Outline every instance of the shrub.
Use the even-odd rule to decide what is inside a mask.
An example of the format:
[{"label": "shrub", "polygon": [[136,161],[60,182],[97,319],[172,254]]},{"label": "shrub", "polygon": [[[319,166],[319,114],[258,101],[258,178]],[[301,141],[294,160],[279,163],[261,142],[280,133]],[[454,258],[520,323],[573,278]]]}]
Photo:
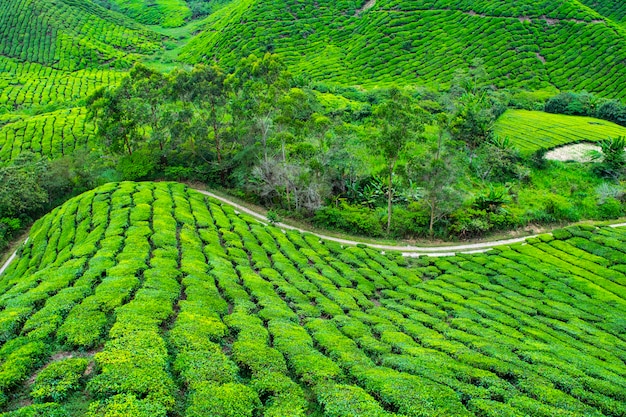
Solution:
[{"label": "shrub", "polygon": [[120,158],[117,168],[121,175],[123,180],[138,180],[145,179],[153,175],[156,171],[158,158],[157,155],[147,151],[142,150],[134,152],[132,155],[126,155]]},{"label": "shrub", "polygon": [[353,234],[371,236],[380,236],[384,235],[380,220],[376,215],[374,211],[368,208],[350,205],[344,202],[340,208],[326,206],[316,211],[313,221],[317,226],[344,231]]},{"label": "shrub", "polygon": [[358,386],[344,385],[332,385],[329,384],[318,387],[318,397],[320,402],[324,407],[324,415],[330,417],[350,417],[354,416],[365,417],[386,417],[392,415],[385,411],[375,399]]},{"label": "shrub", "polygon": [[235,383],[230,383],[219,386],[208,382],[199,385],[196,391],[191,394],[190,401],[190,405],[187,410],[186,417],[252,417],[256,409],[260,407],[261,403],[256,393],[250,388],[244,385]]},{"label": "shrub", "polygon": [[161,405],[153,403],[147,400],[139,400],[134,395],[128,394],[121,394],[104,401],[96,401],[90,405],[86,417],[126,417],[130,416],[137,417],[166,417],[167,414],[165,408]]},{"label": "shrub", "polygon": [[44,404],[36,404],[24,407],[17,410],[5,413],[0,414],[1,417],[70,417],[70,415],[63,407],[58,404],[54,403],[48,403]]},{"label": "shrub", "polygon": [[56,401],[61,401],[65,399],[67,395],[79,388],[82,376],[89,362],[87,358],[71,358],[52,363],[38,374],[32,387],[31,396],[35,401],[43,401],[49,399]]}]

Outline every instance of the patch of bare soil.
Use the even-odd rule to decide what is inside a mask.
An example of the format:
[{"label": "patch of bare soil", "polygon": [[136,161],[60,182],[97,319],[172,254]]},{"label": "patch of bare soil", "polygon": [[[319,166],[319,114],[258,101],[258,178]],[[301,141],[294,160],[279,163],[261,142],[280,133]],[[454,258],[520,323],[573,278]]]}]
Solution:
[{"label": "patch of bare soil", "polygon": [[359,16],[362,13],[370,9],[375,5],[376,1],[377,0],[368,0],[361,8],[356,10],[355,15],[355,16]]},{"label": "patch of bare soil", "polygon": [[592,151],[599,151],[601,147],[588,143],[580,143],[576,144],[568,145],[553,149],[546,153],[545,159],[552,160],[565,161],[588,162],[592,160],[589,154]]}]

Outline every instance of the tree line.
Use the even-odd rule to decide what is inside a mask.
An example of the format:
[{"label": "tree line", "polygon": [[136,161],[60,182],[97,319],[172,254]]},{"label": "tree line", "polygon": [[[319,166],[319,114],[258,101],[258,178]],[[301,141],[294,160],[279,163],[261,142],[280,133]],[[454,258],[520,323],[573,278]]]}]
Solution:
[{"label": "tree line", "polygon": [[[15,233],[43,213],[69,197],[108,181],[164,178],[179,181],[200,181],[269,208],[274,219],[286,215],[311,221],[318,226],[369,236],[468,237],[534,223],[574,221],[583,218],[614,218],[624,214],[624,164],[623,139],[602,141],[601,162],[592,166],[572,165],[562,167],[544,160],[541,153],[524,158],[507,139],[494,136],[493,123],[514,101],[509,93],[491,88],[479,63],[459,72],[451,88],[441,93],[425,89],[388,88],[370,91],[310,83],[305,77],[291,75],[276,56],[269,54],[262,57],[249,56],[230,70],[207,64],[163,74],[138,64],[117,87],[99,90],[87,100],[89,116],[96,125],[99,145],[53,161],[27,153],[0,168],[3,186],[0,190],[0,243],[4,245]],[[555,181],[565,182],[555,193]]]}]

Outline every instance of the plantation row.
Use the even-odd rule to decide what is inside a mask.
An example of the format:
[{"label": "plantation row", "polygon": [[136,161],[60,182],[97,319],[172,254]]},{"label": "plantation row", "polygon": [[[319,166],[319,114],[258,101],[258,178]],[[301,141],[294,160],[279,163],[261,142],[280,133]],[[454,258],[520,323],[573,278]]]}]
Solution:
[{"label": "plantation row", "polygon": [[600,16],[589,13],[589,9],[584,11],[576,1],[565,1],[556,3],[548,0],[538,1],[525,0],[512,2],[505,0],[487,1],[455,0],[422,0],[418,1],[404,0],[381,0],[379,4],[385,9],[394,9],[406,11],[423,10],[451,9],[458,10],[491,16],[522,17],[537,18],[572,19],[589,21],[593,18],[600,18]]},{"label": "plantation row", "polygon": [[184,0],[157,0],[153,2],[147,2],[144,0],[112,0],[112,3],[116,5],[120,12],[125,14],[144,24],[155,25],[159,25],[163,27],[178,27],[183,25],[186,19],[191,18],[191,12],[187,4]]},{"label": "plantation row", "polygon": [[54,104],[70,104],[82,100],[99,87],[117,84],[126,73],[117,71],[92,69],[81,70],[72,72],[58,70],[32,63],[19,63],[13,60],[0,57],[0,106],[4,106],[8,110],[18,110],[24,108]]},{"label": "plantation row", "polygon": [[15,121],[0,127],[0,161],[11,161],[26,150],[53,159],[72,154],[78,148],[85,148],[88,143],[92,143],[94,138],[94,128],[92,124],[86,122],[86,110],[82,108],[72,108],[74,109],[61,110]]},{"label": "plantation row", "polygon": [[50,0],[6,0],[0,12],[0,54],[24,62],[34,62],[58,69],[73,70],[111,65],[119,67],[129,67],[137,59],[137,55],[156,51],[160,46],[160,36],[144,30],[130,20],[121,18],[90,2],[71,0],[54,1]]},{"label": "plantation row", "polygon": [[498,119],[494,133],[501,137],[509,137],[513,145],[524,153],[531,153],[542,148],[548,149],[567,144],[585,141],[598,141],[613,137],[626,136],[626,128],[607,121],[586,117],[559,115],[535,111],[517,110],[509,110]]},{"label": "plantation row", "polygon": [[600,1],[594,0],[581,0],[581,4],[582,3],[592,8],[597,11],[603,15],[608,17],[620,23],[624,23],[626,20],[626,4],[619,0],[604,0]]},{"label": "plantation row", "polygon": [[[320,241],[317,237],[266,227],[175,183],[111,183],[73,199],[35,223],[20,256],[0,279],[0,383],[6,408],[15,408],[24,382],[33,376],[29,395],[37,403],[20,411],[67,417],[63,405],[81,415],[75,399],[85,395],[92,399],[87,416],[107,416],[119,412],[142,416],[184,415],[189,416],[526,416],[620,416],[626,414],[626,343],[623,312],[626,307],[626,231],[577,227],[484,254],[419,260],[411,267],[400,255]],[[75,357],[48,362],[59,349]]]},{"label": "plantation row", "polygon": [[[293,1],[243,2],[234,4],[208,18],[207,31],[193,39],[184,49],[180,59],[198,63],[210,50],[213,57],[230,65],[249,53],[270,50],[280,54],[295,72],[303,72],[316,79],[346,84],[380,85],[396,82],[421,83],[448,83],[457,69],[467,67],[474,58],[482,58],[490,75],[498,87],[522,86],[526,88],[539,89],[554,86],[563,90],[572,89],[594,91],[607,95],[624,97],[625,76],[618,63],[626,58],[626,47],[623,36],[603,21],[597,22],[599,16],[590,11],[583,15],[555,10],[555,15],[563,18],[521,20],[517,17],[484,16],[460,10],[449,2],[440,2],[434,10],[428,9],[428,4],[417,2],[377,2],[376,6],[355,17],[359,2],[302,4]],[[481,11],[479,3],[473,7]]]}]

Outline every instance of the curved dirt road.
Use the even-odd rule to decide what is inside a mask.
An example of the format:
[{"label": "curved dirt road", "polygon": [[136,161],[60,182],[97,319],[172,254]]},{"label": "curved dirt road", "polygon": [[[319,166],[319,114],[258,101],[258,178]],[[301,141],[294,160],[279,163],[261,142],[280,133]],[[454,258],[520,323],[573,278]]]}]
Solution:
[{"label": "curved dirt road", "polygon": [[[533,235],[524,237],[477,243],[445,246],[429,247],[374,244],[366,243],[324,235],[282,223],[276,223],[276,226],[285,229],[297,231],[314,235],[322,239],[337,242],[342,244],[354,246],[358,244],[364,244],[374,249],[400,251],[404,257],[416,257],[424,255],[433,257],[452,256],[458,253],[464,253],[468,254],[485,252],[494,247],[524,242],[528,238],[536,237],[538,235]],[[224,197],[219,196],[211,192],[194,188],[194,190],[226,204],[233,206],[237,210],[247,214],[266,224],[268,219],[263,215],[234,202]],[[17,249],[0,268],[0,277],[17,255]],[[610,227],[626,227],[626,223],[612,224]],[[24,243],[29,239],[27,238]]]},{"label": "curved dirt road", "polygon": [[[452,256],[458,253],[476,253],[485,252],[494,247],[524,242],[527,239],[538,236],[532,235],[524,237],[507,239],[495,241],[445,246],[429,247],[374,244],[363,243],[369,247],[382,250],[390,250],[401,251],[403,256],[414,257],[423,255],[434,256]],[[195,189],[197,191],[212,198],[232,206],[238,210],[254,217],[263,223],[267,223],[267,218],[263,215],[256,212],[225,198],[205,190]],[[293,230],[314,235],[322,239],[353,246],[364,242],[361,242],[324,235],[282,223],[276,223],[276,226],[285,229]],[[619,227],[626,226],[626,223],[612,225],[609,227]]]}]

